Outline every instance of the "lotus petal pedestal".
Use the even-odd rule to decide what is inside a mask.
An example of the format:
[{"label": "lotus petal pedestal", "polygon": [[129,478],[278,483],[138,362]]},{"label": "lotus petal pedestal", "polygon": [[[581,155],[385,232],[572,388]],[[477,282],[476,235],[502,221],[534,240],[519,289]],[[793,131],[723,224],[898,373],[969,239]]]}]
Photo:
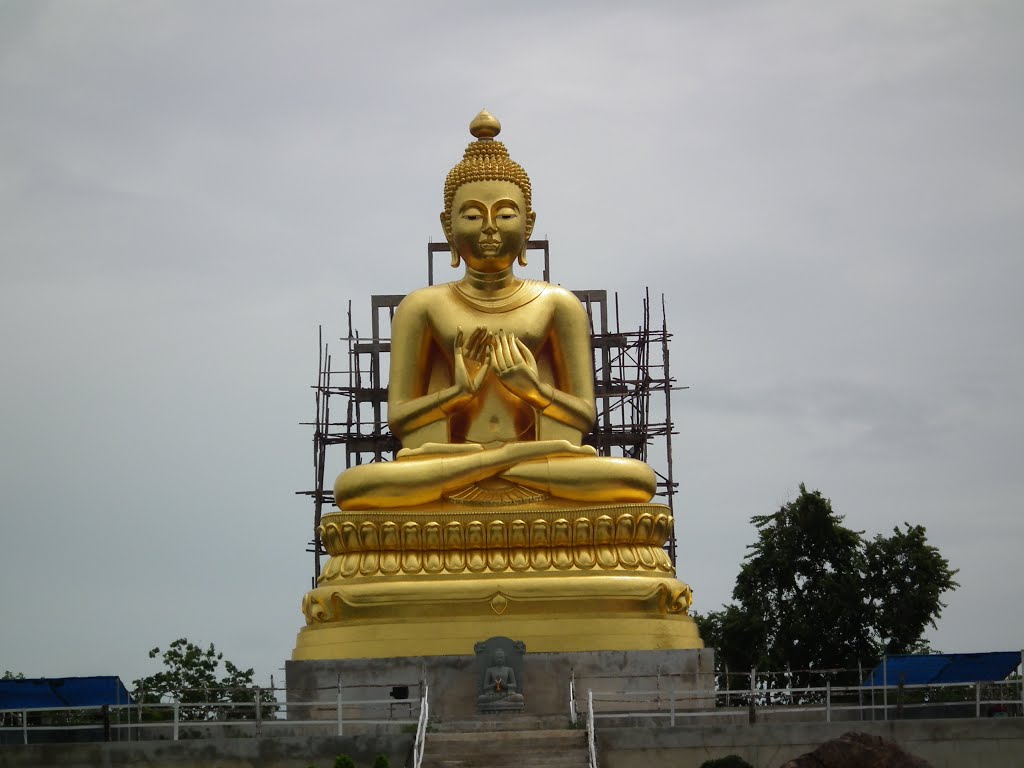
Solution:
[{"label": "lotus petal pedestal", "polygon": [[692,596],[689,587],[675,578],[674,568],[663,548],[674,523],[669,508],[658,504],[588,505],[546,508],[539,504],[476,507],[447,503],[404,510],[336,512],[323,516],[319,532],[330,557],[315,588],[302,599],[307,625],[299,632],[293,660],[312,660],[461,655],[471,653],[475,642],[498,634],[524,641],[529,653],[695,649],[703,648],[694,620],[687,613]]}]

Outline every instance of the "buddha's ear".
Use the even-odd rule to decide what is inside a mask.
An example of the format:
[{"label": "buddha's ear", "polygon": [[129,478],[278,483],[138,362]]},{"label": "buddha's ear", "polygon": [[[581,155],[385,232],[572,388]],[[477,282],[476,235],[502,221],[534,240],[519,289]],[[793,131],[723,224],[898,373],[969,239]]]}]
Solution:
[{"label": "buddha's ear", "polygon": [[[525,230],[526,240],[529,241],[533,230],[536,218],[536,213],[531,210],[526,214],[526,225]],[[526,245],[525,242],[523,250],[518,257],[518,264],[524,267],[528,265],[526,254]]]},{"label": "buddha's ear", "polygon": [[451,267],[455,268],[459,266],[461,260],[456,251],[452,242],[450,218],[443,210],[439,216],[440,220],[446,239],[449,244],[451,252]]}]

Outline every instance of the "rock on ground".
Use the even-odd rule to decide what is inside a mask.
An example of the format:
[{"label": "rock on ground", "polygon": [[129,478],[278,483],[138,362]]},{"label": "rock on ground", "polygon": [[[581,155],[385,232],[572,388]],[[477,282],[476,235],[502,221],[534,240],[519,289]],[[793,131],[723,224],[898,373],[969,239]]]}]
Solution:
[{"label": "rock on ground", "polygon": [[824,743],[814,750],[785,763],[781,768],[930,768],[930,763],[907,752],[896,742],[877,736],[861,732],[851,731]]}]

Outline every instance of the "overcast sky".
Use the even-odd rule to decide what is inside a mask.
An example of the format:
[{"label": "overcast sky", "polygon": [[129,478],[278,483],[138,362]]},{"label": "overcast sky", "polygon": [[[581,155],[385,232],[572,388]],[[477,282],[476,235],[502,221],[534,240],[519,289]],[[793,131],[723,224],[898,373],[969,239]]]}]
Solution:
[{"label": "overcast sky", "polygon": [[32,676],[119,675],[127,681],[157,670],[146,651],[182,636],[220,649],[266,684],[291,654],[311,573],[311,505],[293,493],[312,483],[311,420],[319,323],[329,340],[344,335],[346,302],[368,330],[370,294],[407,292],[426,283],[425,243],[439,240],[443,179],[470,140],[466,125],[483,106],[500,118],[507,147],[532,176],[538,235],[551,239],[553,280],[571,288],[618,290],[626,324],[636,324],[645,285],[666,296],[675,377],[689,389],[674,398],[680,577],[693,586],[698,611],[728,601],[745,547],[756,538],[749,517],[774,512],[805,484],[824,493],[850,526],[873,536],[905,521],[919,524],[961,574],[932,643],[944,651],[1006,650],[1024,647],[1019,595],[1024,493],[1024,310],[1024,5],[1014,0],[715,2],[414,3],[1,0],[0,19],[0,667]]}]

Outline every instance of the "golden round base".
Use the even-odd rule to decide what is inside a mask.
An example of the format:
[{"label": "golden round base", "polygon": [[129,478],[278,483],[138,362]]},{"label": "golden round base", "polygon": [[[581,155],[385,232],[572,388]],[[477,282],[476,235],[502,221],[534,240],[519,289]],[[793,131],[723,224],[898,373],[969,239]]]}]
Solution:
[{"label": "golden round base", "polygon": [[300,631],[292,658],[297,661],[369,658],[397,658],[409,656],[451,656],[471,654],[476,641],[499,635],[522,640],[529,652],[548,653],[575,651],[614,651],[699,649],[704,647],[694,621],[688,616],[636,618],[622,618],[603,616],[551,618],[508,617],[500,621],[463,619],[439,621],[424,619],[363,624],[358,626],[339,624],[305,628]]},{"label": "golden round base", "polygon": [[698,649],[703,647],[695,622],[684,610],[689,601],[689,587],[674,579],[619,573],[612,574],[475,580],[444,583],[420,582],[386,585],[381,583],[332,585],[316,588],[303,601],[314,621],[299,632],[293,660],[314,660],[470,654],[476,642],[498,634],[524,641],[530,652]]},{"label": "golden round base", "polygon": [[449,617],[442,616],[378,619],[355,623],[339,622],[307,626],[299,632],[292,658],[296,661],[369,658],[394,658],[412,656],[450,656],[472,654],[475,642],[494,636],[504,636],[523,641],[529,652],[548,653],[579,651],[654,650],[700,649],[704,647],[693,619],[686,614],[641,616],[573,611],[571,615],[541,615],[515,612],[515,602],[510,600],[511,612],[497,617],[488,609],[489,615]]}]

